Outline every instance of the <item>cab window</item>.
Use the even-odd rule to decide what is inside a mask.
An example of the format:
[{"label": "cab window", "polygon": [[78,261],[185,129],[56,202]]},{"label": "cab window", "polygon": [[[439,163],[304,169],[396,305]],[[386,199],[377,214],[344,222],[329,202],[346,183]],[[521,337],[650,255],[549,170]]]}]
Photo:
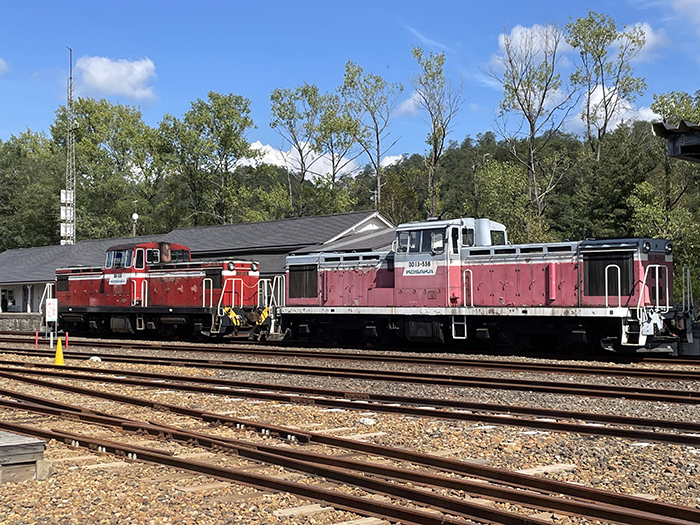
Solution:
[{"label": "cab window", "polygon": [[114,251],[113,267],[114,269],[120,268],[130,268],[132,263],[132,251],[128,249],[124,250]]},{"label": "cab window", "polygon": [[505,239],[505,231],[501,230],[493,230],[490,232],[491,238],[491,244],[494,245],[504,245],[506,244]]},{"label": "cab window", "polygon": [[148,249],[146,252],[146,262],[148,265],[159,264],[160,262],[160,251],[156,249]]},{"label": "cab window", "polygon": [[474,238],[474,228],[462,228],[462,246],[474,246],[475,243]]},{"label": "cab window", "polygon": [[136,250],[136,257],[134,267],[136,269],[143,269],[144,267],[144,249],[140,248]]},{"label": "cab window", "polygon": [[114,256],[114,252],[112,251],[108,251],[106,255],[106,259],[105,266],[106,269],[109,269],[113,267]]},{"label": "cab window", "polygon": [[459,232],[458,228],[452,228],[451,231],[451,239],[452,253],[454,254],[458,254],[459,252],[459,246],[458,242],[459,238]]},{"label": "cab window", "polygon": [[445,231],[442,229],[436,229],[434,230],[426,230],[422,232],[423,234],[422,247],[421,252],[428,253],[443,253],[445,244]]},{"label": "cab window", "polygon": [[398,236],[397,253],[407,253],[409,246],[409,232],[401,231]]}]

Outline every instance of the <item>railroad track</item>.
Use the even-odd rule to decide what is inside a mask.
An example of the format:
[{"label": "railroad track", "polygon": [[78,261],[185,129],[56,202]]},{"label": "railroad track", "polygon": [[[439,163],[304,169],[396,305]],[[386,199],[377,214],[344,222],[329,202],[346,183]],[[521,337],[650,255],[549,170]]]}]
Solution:
[{"label": "railroad track", "polygon": [[[246,355],[264,357],[301,358],[424,365],[511,370],[527,370],[537,372],[557,372],[575,374],[604,374],[609,372],[615,375],[622,375],[628,370],[634,374],[635,368],[624,368],[602,365],[575,365],[517,362],[510,362],[493,359],[479,359],[471,357],[455,358],[433,356],[429,357],[412,355],[410,351],[402,355],[372,352],[362,349],[351,351],[330,351],[319,349],[309,350],[297,347],[291,349],[275,343],[271,345],[260,342],[229,340],[223,344],[199,343],[173,343],[75,338],[71,338],[70,345],[78,347],[116,349],[131,349],[170,352],[207,353],[217,353],[227,355]],[[682,366],[699,367],[696,373],[700,374],[700,358],[666,358],[612,355],[593,358],[552,355],[527,355],[548,359],[604,362],[613,365],[639,363],[669,366]],[[0,343],[15,343],[34,344],[35,340],[33,333],[25,336],[5,335],[0,331]],[[43,338],[37,341],[43,346],[49,346],[49,341]],[[422,349],[424,353],[431,349]]]},{"label": "railroad track", "polygon": [[[684,525],[700,522],[700,511],[605,491],[403,450],[296,429],[273,426],[180,406],[159,404],[158,409],[240,429],[252,429],[263,434],[283,437],[288,441],[334,447],[379,457],[440,469],[440,474],[383,465],[376,462],[351,460],[333,455],[307,452],[301,447],[290,448],[253,443],[186,430],[167,425],[141,422],[18,392],[4,391],[2,395],[16,399],[5,404],[13,410],[66,418],[114,428],[120,431],[188,443],[234,454],[256,462],[280,466],[395,498],[427,506],[431,511],[372,501],[325,489],[176,457],[150,448],[131,446],[118,441],[97,438],[86,435],[1,422],[0,427],[46,439],[56,439],[75,446],[126,457],[131,461],[139,460],[162,464],[260,488],[287,491],[303,497],[332,504],[338,508],[409,523],[452,524],[465,523],[463,519],[512,524],[539,524],[551,522],[482,505],[483,500],[506,502],[528,508],[634,525]],[[83,393],[120,403],[145,405],[141,399],[91,390]],[[446,490],[466,494],[470,499],[442,494]],[[482,480],[463,479],[463,475]]]},{"label": "railroad track", "polygon": [[[280,403],[310,405],[335,409],[368,410],[419,417],[427,417],[477,422],[597,436],[611,436],[636,440],[690,445],[700,447],[700,423],[596,414],[537,408],[466,402],[452,399],[424,398],[366,393],[243,382],[233,380],[118,370],[97,370],[79,367],[60,367],[28,363],[29,368],[6,368],[0,372],[0,377],[27,382],[35,385],[87,395],[96,395],[92,389],[46,381],[47,377],[161,389],[165,387],[173,390],[213,395],[225,395]],[[146,401],[144,406],[156,407],[158,403]]]},{"label": "railroad track", "polygon": [[[567,382],[541,381],[499,378],[477,377],[461,375],[351,368],[333,369],[322,366],[316,366],[267,363],[236,362],[213,359],[198,360],[167,357],[139,356],[120,356],[106,355],[99,358],[108,361],[138,364],[146,364],[214,369],[232,371],[238,371],[331,377],[342,379],[362,379],[378,381],[401,382],[452,387],[475,388],[506,390],[523,390],[564,395],[610,398],[621,398],[648,401],[688,404],[697,404],[700,400],[700,390],[649,389],[608,385],[600,386]],[[652,371],[651,377],[642,373],[634,377],[646,379],[650,378],[672,380],[700,380],[695,370],[687,373]],[[0,360],[0,364],[11,366],[15,365],[17,361],[7,360]],[[63,353],[69,357],[85,357],[85,354]],[[34,366],[52,366],[36,364]],[[45,357],[49,354],[40,354]],[[68,370],[72,367],[63,367]]]}]

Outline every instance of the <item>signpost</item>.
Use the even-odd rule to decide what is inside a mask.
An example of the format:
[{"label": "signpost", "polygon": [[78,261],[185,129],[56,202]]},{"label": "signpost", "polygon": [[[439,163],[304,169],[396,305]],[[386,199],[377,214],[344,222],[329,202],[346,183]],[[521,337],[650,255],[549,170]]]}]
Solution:
[{"label": "signpost", "polygon": [[[47,331],[49,322],[53,322],[54,330],[51,335],[57,334],[58,308],[58,300],[55,298],[46,298],[46,317],[45,321]],[[50,348],[54,348],[52,343]],[[53,337],[52,336],[51,340],[53,344]]]}]

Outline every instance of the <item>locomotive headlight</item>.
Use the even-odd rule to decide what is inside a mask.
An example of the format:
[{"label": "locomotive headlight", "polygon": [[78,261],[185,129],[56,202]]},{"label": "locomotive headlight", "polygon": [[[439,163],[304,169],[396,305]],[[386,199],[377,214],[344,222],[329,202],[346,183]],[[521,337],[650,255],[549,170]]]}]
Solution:
[{"label": "locomotive headlight", "polygon": [[651,249],[651,245],[649,241],[645,241],[643,244],[642,250],[645,254],[649,252]]},{"label": "locomotive headlight", "polygon": [[232,262],[228,262],[227,267],[229,271],[233,271],[235,267],[235,264]]},{"label": "locomotive headlight", "polygon": [[670,242],[666,244],[665,249],[665,254],[667,255],[671,255],[673,248],[673,246],[671,242]]},{"label": "locomotive headlight", "polygon": [[258,270],[258,263],[254,262],[251,262],[250,269],[254,272]]}]

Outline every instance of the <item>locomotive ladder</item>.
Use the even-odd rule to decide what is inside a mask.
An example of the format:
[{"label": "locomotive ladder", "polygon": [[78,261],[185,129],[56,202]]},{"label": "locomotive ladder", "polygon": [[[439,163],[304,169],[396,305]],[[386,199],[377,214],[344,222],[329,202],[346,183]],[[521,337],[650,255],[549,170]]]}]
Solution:
[{"label": "locomotive ladder", "polygon": [[[670,302],[669,277],[668,268],[663,265],[655,264],[646,266],[643,278],[639,283],[641,284],[638,302],[636,309],[637,319],[623,319],[621,343],[624,346],[633,346],[638,347],[645,346],[647,338],[660,332],[663,328],[663,322],[662,315],[666,313],[671,309]],[[660,276],[662,272],[665,279],[665,302],[661,305],[660,287]],[[648,281],[651,269],[655,269],[650,283]],[[654,292],[653,298],[649,292],[652,284]],[[641,304],[648,298],[649,305]]]}]

